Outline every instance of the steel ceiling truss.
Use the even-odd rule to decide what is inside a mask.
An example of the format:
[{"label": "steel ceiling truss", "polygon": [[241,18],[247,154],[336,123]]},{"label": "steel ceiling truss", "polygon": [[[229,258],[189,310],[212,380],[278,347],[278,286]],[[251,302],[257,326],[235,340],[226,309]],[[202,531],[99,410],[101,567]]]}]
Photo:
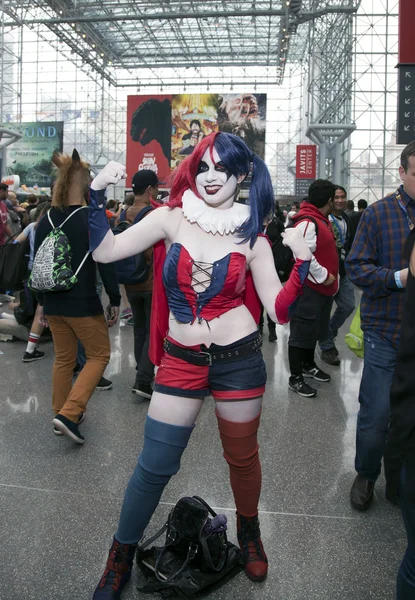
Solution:
[{"label": "steel ceiling truss", "polygon": [[254,81],[259,67],[265,69],[268,85],[281,84],[287,60],[295,61],[304,59],[302,52],[304,41],[300,38],[307,29],[304,24],[329,15],[355,13],[359,0],[256,0],[199,2],[189,0],[141,1],[127,0],[116,2],[112,0],[3,0],[3,26],[5,30],[19,26],[37,27],[40,32],[51,31],[87,64],[113,84],[122,87],[129,85],[175,85],[184,79],[179,69],[190,69],[186,81],[191,85],[210,82],[210,69],[228,70],[234,66],[237,78],[249,76]]}]

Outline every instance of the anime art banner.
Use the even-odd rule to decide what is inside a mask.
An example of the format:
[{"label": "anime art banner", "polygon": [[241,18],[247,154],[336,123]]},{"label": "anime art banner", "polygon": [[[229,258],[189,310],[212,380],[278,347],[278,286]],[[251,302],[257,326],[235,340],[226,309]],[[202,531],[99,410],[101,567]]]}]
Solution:
[{"label": "anime art banner", "polygon": [[161,182],[167,182],[164,187],[168,187],[168,179],[172,169],[176,167],[192,152],[199,141],[212,132],[222,131],[232,133],[241,137],[252,150],[263,159],[265,155],[266,108],[266,94],[190,94],[147,96],[129,96],[127,106],[127,187],[131,187],[132,176],[140,169],[153,169]]}]

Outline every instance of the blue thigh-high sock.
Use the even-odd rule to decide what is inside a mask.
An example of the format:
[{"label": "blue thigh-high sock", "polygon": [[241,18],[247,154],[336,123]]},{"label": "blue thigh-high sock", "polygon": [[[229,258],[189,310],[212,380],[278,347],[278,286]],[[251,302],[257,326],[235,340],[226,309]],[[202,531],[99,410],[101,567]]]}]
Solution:
[{"label": "blue thigh-high sock", "polygon": [[160,500],[163,491],[172,476],[179,471],[181,457],[187,445],[194,426],[180,426],[164,423],[153,419],[147,415],[144,434],[144,445],[136,467],[126,489],[118,527],[115,537],[121,544],[135,544],[139,542]]}]

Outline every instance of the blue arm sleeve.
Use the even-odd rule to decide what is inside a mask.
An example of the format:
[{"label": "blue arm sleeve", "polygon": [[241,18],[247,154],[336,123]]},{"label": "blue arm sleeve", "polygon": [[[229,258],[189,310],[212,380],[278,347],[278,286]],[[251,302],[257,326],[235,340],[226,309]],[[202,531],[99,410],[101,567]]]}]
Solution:
[{"label": "blue arm sleeve", "polygon": [[95,190],[90,187],[90,199],[88,208],[89,230],[90,245],[89,249],[91,253],[100,245],[110,228],[108,219],[106,215],[105,206],[106,202],[105,197],[105,190]]}]

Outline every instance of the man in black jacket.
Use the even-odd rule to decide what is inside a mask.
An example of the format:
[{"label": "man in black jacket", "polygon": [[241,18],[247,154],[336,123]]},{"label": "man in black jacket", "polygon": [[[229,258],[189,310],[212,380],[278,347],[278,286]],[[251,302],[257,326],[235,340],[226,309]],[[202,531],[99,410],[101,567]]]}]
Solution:
[{"label": "man in black jacket", "polygon": [[330,323],[329,337],[325,340],[319,340],[322,359],[328,364],[336,366],[340,365],[339,353],[335,345],[335,339],[340,328],[355,309],[355,302],[354,287],[347,276],[345,268],[345,260],[350,249],[353,241],[355,231],[350,218],[345,211],[347,199],[347,194],[345,189],[340,186],[336,186],[333,211],[329,217],[336,237],[336,241],[340,260],[339,270],[340,282],[339,290],[333,299],[337,306],[335,311],[331,318]]}]

